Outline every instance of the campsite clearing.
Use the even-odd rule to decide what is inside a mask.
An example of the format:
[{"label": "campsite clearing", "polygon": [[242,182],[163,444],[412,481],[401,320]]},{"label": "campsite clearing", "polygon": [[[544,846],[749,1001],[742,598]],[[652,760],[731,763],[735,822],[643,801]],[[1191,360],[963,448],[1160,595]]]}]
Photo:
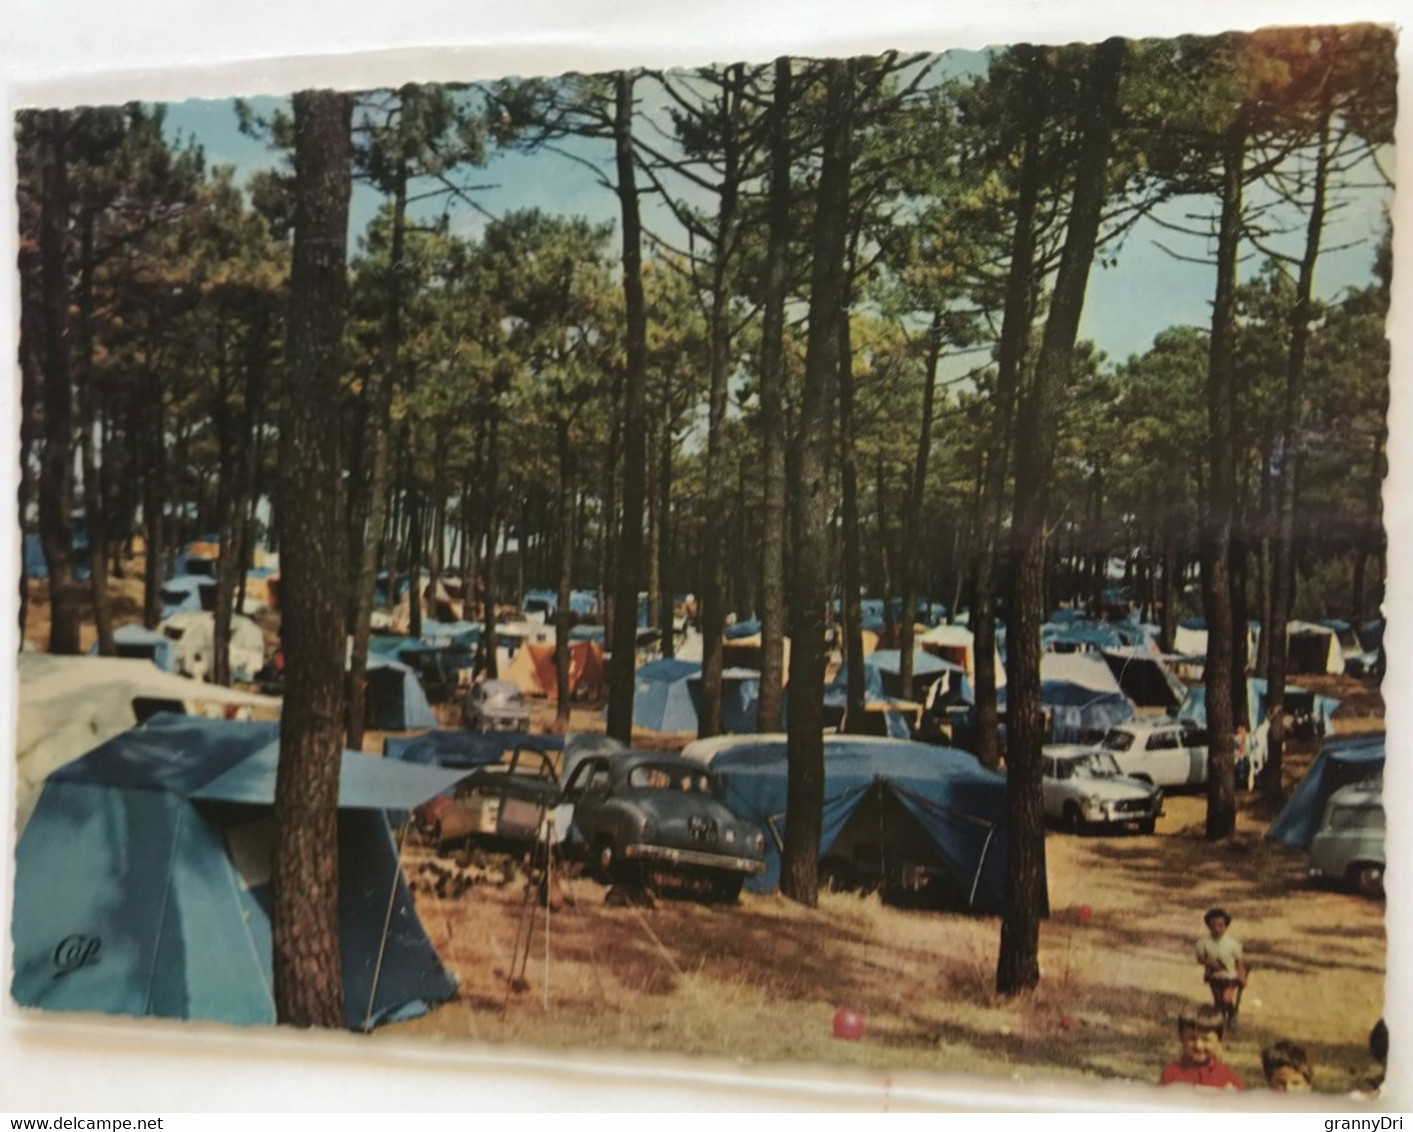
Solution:
[{"label": "campsite clearing", "polygon": [[[456,998],[427,1016],[380,1032],[384,1040],[414,1035],[529,1047],[688,1054],[771,1063],[798,1061],[995,1077],[1153,1081],[1175,1049],[1174,1019],[1181,1007],[1207,997],[1193,953],[1204,909],[1216,903],[1229,908],[1253,969],[1237,1035],[1227,1042],[1228,1060],[1250,1085],[1260,1085],[1260,1046],[1283,1036],[1304,1043],[1314,1062],[1318,1090],[1344,1093],[1368,1083],[1367,1034],[1381,1012],[1386,955],[1382,904],[1307,886],[1304,854],[1261,840],[1268,821],[1245,794],[1236,838],[1215,847],[1203,837],[1204,796],[1169,797],[1156,836],[1099,837],[1053,834],[1047,839],[1052,916],[1042,926],[1040,988],[1010,1001],[992,992],[999,928],[996,918],[905,909],[848,893],[824,893],[815,911],[778,898],[744,895],[734,907],[662,899],[652,908],[608,906],[603,886],[583,877],[566,883],[569,904],[551,920],[548,1007],[541,911],[524,993],[509,993],[507,981],[525,901],[522,883],[477,883],[452,900],[422,888],[414,895],[427,932],[461,985]],[[868,1028],[860,1043],[832,1040],[830,1019],[840,1005],[862,1011]],[[410,845],[404,862],[411,877],[430,856],[428,847]],[[1314,747],[1304,746],[1290,760],[1292,781],[1306,770]],[[575,726],[593,726],[591,713],[575,710]]]}]

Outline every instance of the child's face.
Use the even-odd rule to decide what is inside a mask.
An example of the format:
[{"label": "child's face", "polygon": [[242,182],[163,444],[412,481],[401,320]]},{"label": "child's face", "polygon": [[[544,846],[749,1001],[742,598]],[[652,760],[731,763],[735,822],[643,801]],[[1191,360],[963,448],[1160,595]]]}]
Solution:
[{"label": "child's face", "polygon": [[1191,1065],[1204,1065],[1220,1055],[1221,1047],[1221,1035],[1215,1030],[1185,1026],[1180,1029],[1180,1038],[1183,1061]]},{"label": "child's face", "polygon": [[1312,1090],[1311,1082],[1296,1068],[1289,1066],[1279,1066],[1272,1071],[1268,1078],[1268,1084],[1271,1089],[1277,1091],[1307,1092]]},{"label": "child's face", "polygon": [[1226,919],[1222,917],[1213,917],[1207,924],[1210,934],[1213,939],[1220,939],[1227,929],[1228,923]]}]

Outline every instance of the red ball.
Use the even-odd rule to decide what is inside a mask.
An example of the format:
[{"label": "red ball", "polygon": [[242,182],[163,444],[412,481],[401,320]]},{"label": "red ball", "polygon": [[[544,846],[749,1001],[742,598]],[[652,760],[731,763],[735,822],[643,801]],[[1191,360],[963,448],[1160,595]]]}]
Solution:
[{"label": "red ball", "polygon": [[833,1037],[843,1040],[856,1041],[863,1039],[865,1029],[865,1020],[861,1013],[846,1007],[840,1007],[833,1016],[832,1029]]},{"label": "red ball", "polygon": [[1076,918],[1079,923],[1089,923],[1093,915],[1093,910],[1091,906],[1087,904],[1082,904],[1076,910]]}]

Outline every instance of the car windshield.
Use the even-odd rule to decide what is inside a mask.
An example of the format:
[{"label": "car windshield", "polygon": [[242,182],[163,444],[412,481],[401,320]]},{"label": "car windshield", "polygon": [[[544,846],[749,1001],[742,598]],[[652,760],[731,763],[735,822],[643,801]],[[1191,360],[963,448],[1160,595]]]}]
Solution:
[{"label": "car windshield", "polygon": [[627,785],[636,789],[647,789],[668,790],[691,793],[711,794],[710,779],[705,773],[681,767],[659,764],[641,764],[630,769]]},{"label": "car windshield", "polygon": [[1113,729],[1106,734],[1101,745],[1105,750],[1121,752],[1128,751],[1132,746],[1134,739],[1133,733],[1117,729]]},{"label": "car windshield", "polygon": [[1385,828],[1385,811],[1381,805],[1337,805],[1332,807],[1326,821],[1326,828],[1330,830],[1381,830]]}]

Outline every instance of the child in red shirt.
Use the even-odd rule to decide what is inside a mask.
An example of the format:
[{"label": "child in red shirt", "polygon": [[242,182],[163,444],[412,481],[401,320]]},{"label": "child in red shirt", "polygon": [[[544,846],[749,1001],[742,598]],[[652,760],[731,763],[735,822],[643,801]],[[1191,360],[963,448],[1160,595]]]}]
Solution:
[{"label": "child in red shirt", "polygon": [[1159,1080],[1160,1085],[1187,1084],[1208,1088],[1244,1090],[1244,1083],[1220,1058],[1225,1019],[1221,1008],[1205,1006],[1198,1008],[1185,1010],[1179,1018],[1178,1027],[1181,1049],[1179,1058],[1164,1068]]}]

